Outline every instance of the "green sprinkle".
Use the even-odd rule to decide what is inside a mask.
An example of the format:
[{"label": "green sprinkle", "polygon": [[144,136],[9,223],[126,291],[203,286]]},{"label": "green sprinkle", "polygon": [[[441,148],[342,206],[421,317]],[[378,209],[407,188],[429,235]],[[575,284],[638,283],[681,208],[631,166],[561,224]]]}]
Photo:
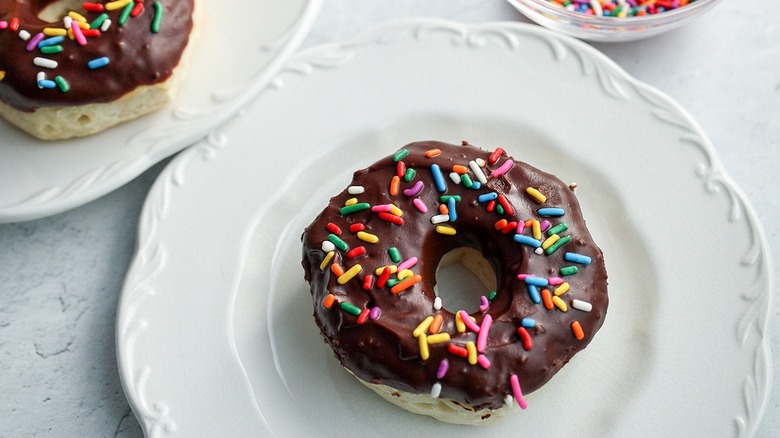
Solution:
[{"label": "green sprinkle", "polygon": [[102,13],[91,23],[90,24],[90,29],[97,29],[101,27],[105,20],[109,17],[107,13]]},{"label": "green sprinkle", "polygon": [[123,25],[129,20],[131,12],[135,5],[135,2],[129,2],[124,8],[121,13],[118,21],[119,25]]},{"label": "green sprinkle", "polygon": [[163,15],[163,8],[160,2],[156,1],[154,4],[154,16],[151,28],[151,32],[155,33],[159,33],[162,21]]},{"label": "green sprinkle", "polygon": [[342,302],[340,305],[343,310],[355,316],[359,316],[361,313],[361,309],[347,302]]},{"label": "green sprinkle", "polygon": [[343,251],[348,251],[349,247],[346,242],[345,242],[336,235],[334,234],[329,234],[328,236],[328,240],[332,242],[337,248]]},{"label": "green sprinkle", "polygon": [[402,281],[396,278],[391,278],[386,281],[386,285],[389,287],[392,287],[399,283]]},{"label": "green sprinkle", "polygon": [[500,205],[496,205],[495,209],[498,214],[501,215],[505,214],[505,211],[502,205],[498,204]]},{"label": "green sprinkle", "polygon": [[459,195],[442,195],[440,198],[440,202],[443,203],[447,203],[450,199],[454,199],[456,203],[461,201],[461,196]]},{"label": "green sprinkle", "polygon": [[408,150],[404,149],[403,149],[394,154],[393,157],[394,162],[397,162],[408,156],[409,152]]},{"label": "green sprinkle", "polygon": [[409,182],[413,180],[416,174],[416,171],[412,168],[407,168],[407,169],[404,176],[404,180],[407,182]]},{"label": "green sprinkle", "polygon": [[473,186],[473,182],[469,175],[465,174],[463,175],[461,175],[461,180],[463,184],[466,188],[472,188]]},{"label": "green sprinkle", "polygon": [[571,240],[571,236],[564,236],[557,241],[552,245],[545,250],[546,254],[549,255],[553,253],[562,246],[567,243]]},{"label": "green sprinkle", "polygon": [[364,210],[370,209],[370,204],[366,203],[357,203],[349,206],[342,207],[339,211],[341,215],[345,215]]},{"label": "green sprinkle", "polygon": [[389,247],[388,252],[390,257],[393,262],[398,263],[402,260],[401,259],[400,253],[396,247]]},{"label": "green sprinkle", "polygon": [[554,234],[559,234],[562,232],[566,231],[568,228],[567,224],[564,222],[561,223],[551,228],[547,231],[548,236],[552,236]]},{"label": "green sprinkle", "polygon": [[41,53],[46,54],[53,54],[60,53],[64,50],[62,45],[53,45],[51,46],[45,46],[40,48]]},{"label": "green sprinkle", "polygon": [[494,290],[489,293],[488,297],[487,297],[490,302],[492,302],[495,298],[497,294],[497,291]]},{"label": "green sprinkle", "polygon": [[568,266],[560,269],[559,273],[563,276],[567,276],[575,274],[578,272],[578,268],[575,266]]},{"label": "green sprinkle", "polygon": [[67,92],[71,89],[68,83],[63,77],[58,75],[54,79],[55,82],[62,92]]}]

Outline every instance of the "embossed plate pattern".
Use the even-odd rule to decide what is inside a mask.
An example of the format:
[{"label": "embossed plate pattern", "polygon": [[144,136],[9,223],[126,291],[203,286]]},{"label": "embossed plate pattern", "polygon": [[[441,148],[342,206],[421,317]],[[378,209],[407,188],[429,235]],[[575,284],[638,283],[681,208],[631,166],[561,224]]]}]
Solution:
[{"label": "embossed plate pattern", "polygon": [[248,102],[277,72],[300,44],[319,11],[321,0],[239,0],[226,7],[220,1],[204,0],[201,5],[201,32],[194,41],[196,45],[187,75],[174,102],[162,110],[89,137],[59,142],[43,142],[26,135],[0,118],[0,223],[35,219],[74,208],[105,194],[125,183],[159,161],[198,140]]},{"label": "embossed plate pattern", "polygon": [[[242,115],[174,160],[153,187],[142,213],[138,251],[125,282],[117,320],[117,351],[125,392],[148,435],[309,436],[364,435],[377,436],[469,436],[473,434],[547,436],[631,436],[651,430],[658,436],[751,436],[765,411],[771,372],[767,327],[772,286],[770,257],[760,224],[742,193],[726,175],[705,134],[679,106],[661,93],[635,80],[590,46],[535,27],[514,23],[471,25],[425,20],[388,24],[343,43],[313,48],[296,55]],[[577,192],[594,238],[604,251],[610,278],[610,307],[604,327],[591,344],[544,387],[528,396],[529,409],[485,430],[464,429],[406,413],[381,400],[340,369],[311,319],[311,302],[300,265],[300,233],[332,195],[349,182],[351,173],[408,142],[422,139],[467,140],[487,149],[502,145],[510,154],[579,184]],[[602,122],[604,114],[626,114],[620,130]]]}]

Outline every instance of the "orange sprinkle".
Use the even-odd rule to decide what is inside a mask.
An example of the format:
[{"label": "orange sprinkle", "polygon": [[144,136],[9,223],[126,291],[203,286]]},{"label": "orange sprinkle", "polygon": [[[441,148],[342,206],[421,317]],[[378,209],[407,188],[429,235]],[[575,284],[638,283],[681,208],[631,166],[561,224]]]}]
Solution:
[{"label": "orange sprinkle", "polygon": [[554,306],[553,302],[552,301],[552,295],[548,289],[543,289],[541,292],[542,298],[544,305],[547,310],[551,310]]},{"label": "orange sprinkle", "polygon": [[323,301],[323,303],[324,307],[329,308],[331,308],[335,301],[335,297],[336,298],[333,294],[328,294]]},{"label": "orange sprinkle", "polygon": [[584,337],[584,332],[579,322],[574,320],[571,324],[572,331],[574,335],[577,340],[582,340]]},{"label": "orange sprinkle", "polygon": [[505,227],[507,226],[508,222],[506,219],[502,219],[496,222],[495,221],[494,228],[497,230],[501,230]]},{"label": "orange sprinkle", "polygon": [[415,284],[421,281],[422,279],[421,275],[414,275],[414,276],[406,279],[398,283],[391,288],[391,292],[395,294],[399,293],[409,288]]},{"label": "orange sprinkle", "polygon": [[532,227],[535,220],[533,219],[529,219],[524,222],[524,226],[527,227]]},{"label": "orange sprinkle", "polygon": [[424,156],[427,158],[432,158],[440,155],[441,154],[441,150],[437,148],[433,149],[432,149],[425,152]]},{"label": "orange sprinkle", "polygon": [[339,276],[343,275],[345,272],[343,268],[338,263],[335,263],[331,264],[331,271],[332,271],[334,275]]},{"label": "orange sprinkle", "polygon": [[444,204],[439,204],[439,212],[444,215],[448,215],[449,214],[449,210],[448,207]]},{"label": "orange sprinkle", "polygon": [[441,314],[437,314],[434,318],[429,330],[430,333],[434,334],[438,333],[441,327],[443,322],[443,318]]},{"label": "orange sprinkle", "polygon": [[453,165],[452,170],[457,173],[461,175],[468,173],[468,169],[466,166],[462,165]]},{"label": "orange sprinkle", "polygon": [[400,187],[400,179],[396,174],[391,180],[389,191],[390,196],[395,196],[398,194]]}]

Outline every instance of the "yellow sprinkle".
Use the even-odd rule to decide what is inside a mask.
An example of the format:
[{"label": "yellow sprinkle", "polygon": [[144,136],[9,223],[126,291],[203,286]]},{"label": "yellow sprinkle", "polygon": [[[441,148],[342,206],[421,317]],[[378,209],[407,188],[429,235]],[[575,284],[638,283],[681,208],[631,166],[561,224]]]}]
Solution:
[{"label": "yellow sprinkle", "polygon": [[416,327],[412,333],[414,337],[419,337],[424,334],[426,330],[427,331],[434,319],[434,317],[432,316],[428,316]]},{"label": "yellow sprinkle", "polygon": [[63,37],[67,35],[67,30],[63,28],[44,28],[43,31],[44,35],[49,37],[54,36],[63,36]]},{"label": "yellow sprinkle", "polygon": [[70,29],[67,29],[67,35],[70,40],[75,40],[75,36],[73,32],[72,28],[68,28]]},{"label": "yellow sprinkle", "polygon": [[542,243],[542,249],[544,249],[545,250],[551,246],[561,238],[558,234],[553,234],[553,235],[549,237],[545,240]]},{"label": "yellow sprinkle", "polygon": [[534,239],[539,240],[541,240],[543,236],[542,235],[540,223],[538,220],[534,220],[532,224],[532,232]]},{"label": "yellow sprinkle", "polygon": [[405,269],[399,272],[398,273],[397,278],[400,280],[404,280],[404,279],[412,277],[415,273],[411,270],[409,269]]},{"label": "yellow sprinkle", "polygon": [[393,265],[389,265],[387,266],[383,266],[376,269],[375,272],[376,275],[381,275],[385,268],[388,267],[390,268],[390,272],[391,274],[395,274],[397,271],[397,266]]},{"label": "yellow sprinkle", "polygon": [[321,263],[320,266],[320,270],[325,270],[325,269],[334,256],[335,255],[335,251],[330,251],[325,257]]},{"label": "yellow sprinkle", "polygon": [[87,22],[87,19],[82,15],[74,11],[70,11],[68,14],[68,16],[72,18],[74,20],[80,22]]},{"label": "yellow sprinkle", "polygon": [[450,341],[450,337],[449,333],[437,333],[439,334],[435,334],[429,335],[427,337],[427,341],[429,345],[434,344],[449,342]]},{"label": "yellow sprinkle", "polygon": [[541,204],[546,202],[547,199],[546,196],[536,189],[532,187],[527,187],[526,192],[534,198],[537,202]]},{"label": "yellow sprinkle", "polygon": [[562,295],[568,291],[570,287],[568,283],[564,282],[558,287],[553,292],[555,296],[559,296]]},{"label": "yellow sprinkle", "polygon": [[456,312],[455,315],[455,320],[456,328],[459,333],[465,333],[466,331],[466,327],[460,316],[460,312]]},{"label": "yellow sprinkle", "polygon": [[420,353],[420,355],[423,360],[427,360],[430,356],[429,351],[427,339],[427,337],[425,334],[421,334],[418,338],[418,342]]},{"label": "yellow sprinkle", "polygon": [[82,22],[81,21],[77,21],[79,29],[86,30],[90,29],[90,25],[86,21]]},{"label": "yellow sprinkle", "polygon": [[117,1],[112,1],[105,4],[105,9],[109,11],[112,11],[124,8],[128,4],[134,0],[115,0]]},{"label": "yellow sprinkle", "polygon": [[477,349],[475,344],[473,341],[469,341],[466,343],[466,347],[468,354],[468,360],[469,364],[474,365],[478,364],[477,363]]},{"label": "yellow sprinkle", "polygon": [[344,206],[349,206],[354,205],[358,203],[358,199],[353,197],[353,198],[348,199],[345,203]]},{"label": "yellow sprinkle", "polygon": [[403,212],[400,208],[393,204],[389,204],[390,206],[390,213],[396,216],[401,217],[403,216]]},{"label": "yellow sprinkle", "polygon": [[558,296],[553,296],[552,299],[553,304],[560,310],[563,312],[567,312],[568,311],[568,307],[566,303]]},{"label": "yellow sprinkle", "polygon": [[1,81],[5,78],[6,72],[4,70],[0,70],[0,81]]},{"label": "yellow sprinkle", "polygon": [[[377,236],[373,234],[362,231],[357,232],[357,237],[361,240],[370,243],[374,244],[378,242],[379,240],[378,236]],[[395,272],[394,270],[393,273]]]},{"label": "yellow sprinkle", "polygon": [[343,274],[337,278],[337,282],[342,285],[344,284],[356,276],[360,272],[362,271],[362,267],[359,263],[353,266]]},{"label": "yellow sprinkle", "polygon": [[453,228],[448,226],[438,225],[435,229],[437,233],[448,235],[455,235],[457,231]]}]

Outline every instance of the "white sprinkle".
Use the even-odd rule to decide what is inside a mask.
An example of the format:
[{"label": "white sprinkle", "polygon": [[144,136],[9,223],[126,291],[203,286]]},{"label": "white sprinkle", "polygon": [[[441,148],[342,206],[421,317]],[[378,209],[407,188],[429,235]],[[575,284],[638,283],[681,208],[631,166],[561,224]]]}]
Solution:
[{"label": "white sprinkle", "polygon": [[38,88],[41,89],[43,88],[40,82],[46,79],[46,74],[42,71],[41,71],[37,73],[36,78],[36,83],[38,84]]},{"label": "white sprinkle", "polygon": [[334,243],[328,240],[326,240],[322,242],[322,250],[326,252],[334,251],[335,250],[335,246]]},{"label": "white sprinkle", "polygon": [[514,404],[514,400],[511,394],[507,394],[504,399],[505,404],[509,407],[511,408]]},{"label": "white sprinkle", "polygon": [[594,15],[599,16],[603,15],[603,10],[598,0],[590,0],[590,5],[593,10]]},{"label": "white sprinkle", "polygon": [[573,308],[586,312],[590,312],[592,309],[592,307],[591,303],[576,299],[573,299],[571,304]]},{"label": "white sprinkle", "polygon": [[441,383],[437,382],[432,386],[431,393],[431,397],[436,398],[438,398],[441,392],[442,386],[441,388]]},{"label": "white sprinkle", "polygon": [[456,172],[451,172],[449,175],[451,180],[456,184],[460,184],[461,182],[461,175]]},{"label": "white sprinkle", "polygon": [[71,28],[71,24],[73,20],[72,17],[68,16],[64,16],[66,17],[63,17],[63,25],[65,29],[69,29]]},{"label": "white sprinkle", "polygon": [[20,30],[18,31],[18,35],[22,40],[26,41],[30,39],[31,35],[27,30]]},{"label": "white sprinkle", "polygon": [[543,253],[543,249],[540,247],[539,247],[534,250],[534,251],[537,255],[541,255]]},{"label": "white sprinkle", "polygon": [[363,186],[350,186],[348,189],[348,193],[354,195],[360,194],[364,193],[365,190]]},{"label": "white sprinkle", "polygon": [[469,162],[469,167],[474,173],[481,184],[485,184],[487,183],[487,179],[484,173],[480,167],[477,163],[477,162],[473,160]]},{"label": "white sprinkle", "polygon": [[108,30],[112,23],[110,19],[106,19],[102,24],[100,29],[102,32],[106,32]]},{"label": "white sprinkle", "polygon": [[434,302],[433,306],[435,310],[440,310],[442,307],[442,298],[437,296],[434,300]]},{"label": "white sprinkle", "polygon": [[477,164],[478,164],[480,168],[484,168],[486,165],[487,164],[484,159],[480,158],[476,158],[475,160]]},{"label": "white sprinkle", "polygon": [[450,218],[448,214],[447,215],[443,214],[439,214],[441,215],[436,215],[432,217],[431,218],[431,222],[434,224],[438,224],[443,223],[449,221]]},{"label": "white sprinkle", "polygon": [[51,59],[39,57],[35,57],[33,60],[34,65],[45,68],[55,69],[58,65],[57,61],[55,61]]}]

